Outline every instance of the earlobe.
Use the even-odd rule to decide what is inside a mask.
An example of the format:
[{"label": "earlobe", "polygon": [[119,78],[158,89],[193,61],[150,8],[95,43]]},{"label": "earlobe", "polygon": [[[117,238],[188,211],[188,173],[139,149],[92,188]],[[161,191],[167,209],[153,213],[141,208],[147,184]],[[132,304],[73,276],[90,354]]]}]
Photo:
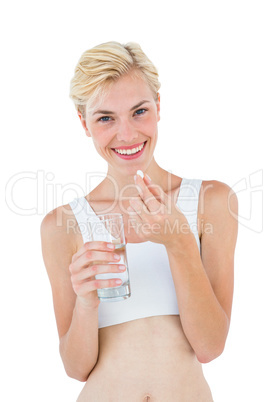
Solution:
[{"label": "earlobe", "polygon": [[86,121],[83,116],[81,112],[79,110],[78,112],[78,116],[85,131],[87,136],[90,137],[91,137],[91,135],[88,130],[87,126]]}]

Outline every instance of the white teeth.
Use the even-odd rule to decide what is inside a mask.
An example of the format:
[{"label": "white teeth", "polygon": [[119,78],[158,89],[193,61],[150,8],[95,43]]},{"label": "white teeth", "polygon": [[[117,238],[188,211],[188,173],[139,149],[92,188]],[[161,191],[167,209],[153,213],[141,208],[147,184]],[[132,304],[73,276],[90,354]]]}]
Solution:
[{"label": "white teeth", "polygon": [[144,147],[145,143],[142,144],[138,147],[131,149],[115,149],[116,152],[123,155],[128,155],[137,153],[139,150],[140,152],[143,147]]}]

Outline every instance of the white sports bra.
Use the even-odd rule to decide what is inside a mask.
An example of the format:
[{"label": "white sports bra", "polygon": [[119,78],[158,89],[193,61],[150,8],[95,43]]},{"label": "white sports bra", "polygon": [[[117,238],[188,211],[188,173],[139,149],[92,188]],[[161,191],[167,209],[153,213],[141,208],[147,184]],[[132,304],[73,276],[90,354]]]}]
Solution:
[{"label": "white sports bra", "polygon": [[[170,269],[167,253],[164,245],[148,241],[141,243],[128,243],[126,247],[129,270],[131,293],[131,297],[125,300],[118,302],[101,302],[98,311],[98,327],[101,328],[126,322],[133,320],[152,316],[167,315],[178,315],[179,313],[175,289]],[[197,217],[199,194],[202,180],[194,179],[187,179],[183,178],[181,184],[177,201],[177,206],[187,219],[189,226],[195,237],[200,252],[200,242],[198,234]],[[83,238],[84,243],[89,241],[89,236],[87,232],[86,221],[88,217],[93,215],[93,219],[99,220],[85,197],[75,198],[70,204],[77,221]]]}]

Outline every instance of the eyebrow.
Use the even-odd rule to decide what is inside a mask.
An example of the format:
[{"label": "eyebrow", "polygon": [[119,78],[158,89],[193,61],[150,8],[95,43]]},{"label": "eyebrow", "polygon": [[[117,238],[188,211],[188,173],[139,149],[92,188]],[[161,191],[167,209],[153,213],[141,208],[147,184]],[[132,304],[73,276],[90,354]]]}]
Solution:
[{"label": "eyebrow", "polygon": [[[107,114],[112,115],[110,114],[114,114],[116,113],[111,111],[105,110],[98,110],[94,112],[93,115],[98,114]],[[137,108],[144,104],[144,103],[151,102],[147,100],[143,100],[136,105],[131,108],[130,111],[132,111]]]}]

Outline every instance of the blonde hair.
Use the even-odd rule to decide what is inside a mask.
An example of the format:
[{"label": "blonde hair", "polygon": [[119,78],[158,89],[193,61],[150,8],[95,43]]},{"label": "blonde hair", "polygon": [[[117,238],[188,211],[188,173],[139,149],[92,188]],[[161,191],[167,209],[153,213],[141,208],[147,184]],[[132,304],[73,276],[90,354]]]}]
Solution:
[{"label": "blonde hair", "polygon": [[161,85],[158,80],[158,73],[156,68],[142,50],[139,44],[131,42],[124,45],[114,41],[111,41],[97,46],[84,52],[76,66],[74,75],[71,81],[70,90],[70,96],[74,103],[77,110],[84,114],[85,106],[89,107],[96,99],[102,96],[117,79],[126,74],[131,72],[134,76],[142,78],[147,83],[156,99],[158,91]]}]

